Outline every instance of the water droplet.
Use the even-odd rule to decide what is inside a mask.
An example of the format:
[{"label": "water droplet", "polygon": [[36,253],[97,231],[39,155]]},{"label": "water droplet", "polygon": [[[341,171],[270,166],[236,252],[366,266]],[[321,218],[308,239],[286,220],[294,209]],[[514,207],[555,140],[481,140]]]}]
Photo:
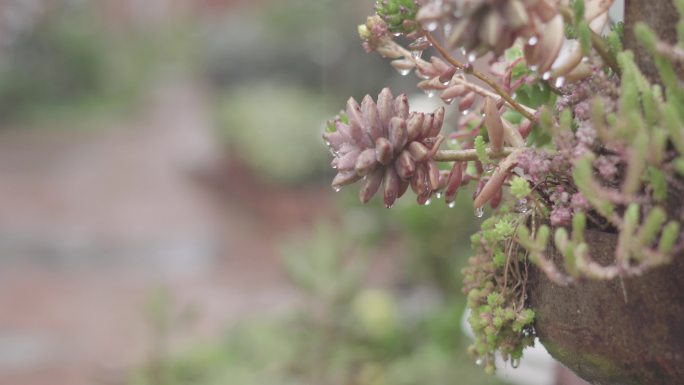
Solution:
[{"label": "water droplet", "polygon": [[452,98],[450,99],[443,99],[443,102],[448,105],[453,104],[451,103],[455,100]]},{"label": "water droplet", "polygon": [[548,71],[546,72],[542,75],[542,79],[546,81],[548,81],[551,77],[551,72]]},{"label": "water droplet", "polygon": [[444,34],[447,38],[448,37],[450,36],[453,29],[453,25],[450,23],[446,23],[444,26]]},{"label": "water droplet", "polygon": [[534,46],[539,42],[539,38],[537,36],[533,36],[529,38],[528,43],[529,46]]},{"label": "water droplet", "polygon": [[411,71],[411,69],[405,68],[400,68],[396,70],[401,76],[405,76],[409,74]]},{"label": "water droplet", "polygon": [[461,47],[460,50],[460,51],[463,56],[467,56],[467,49],[466,51],[465,47]]},{"label": "water droplet", "polygon": [[423,28],[428,31],[431,32],[435,31],[436,30],[438,26],[438,22],[434,20],[423,23]]},{"label": "water droplet", "polygon": [[331,167],[333,168],[331,169],[336,169],[339,167],[335,164],[334,163]]},{"label": "water droplet", "polygon": [[432,201],[431,198],[429,198],[425,201],[424,206],[428,206],[430,205]]},{"label": "water droplet", "polygon": [[390,209],[394,206],[392,205],[385,204],[385,208]]},{"label": "water droplet", "polygon": [[484,215],[484,208],[482,207],[475,209],[475,213],[474,213],[477,218],[482,218]]},{"label": "water droplet", "polygon": [[475,54],[476,53],[470,53],[468,56],[468,60],[470,63],[474,63],[476,61],[477,57]]},{"label": "water droplet", "polygon": [[515,210],[520,213],[526,213],[529,209],[528,202],[526,198],[522,198],[517,201],[515,205]]},{"label": "water droplet", "polygon": [[464,116],[468,115],[470,112],[470,110],[468,109],[464,109],[466,110],[462,110],[461,113]]},{"label": "water droplet", "polygon": [[398,37],[402,35],[402,33],[400,32],[396,32],[394,33],[391,34],[395,37]]},{"label": "water droplet", "polygon": [[563,77],[558,77],[555,82],[555,87],[560,88],[565,84],[565,78]]},{"label": "water droplet", "polygon": [[436,91],[432,89],[428,89],[424,91],[428,98],[431,98],[435,96],[436,92]]},{"label": "water droplet", "polygon": [[441,192],[437,192],[436,194],[436,198],[439,199],[441,199],[442,195],[442,194]]},{"label": "water droplet", "polygon": [[341,187],[339,186],[333,186],[333,190],[336,192],[340,192],[341,191]]},{"label": "water droplet", "polygon": [[324,142],[327,147],[331,147],[331,142],[330,142],[326,140]]},{"label": "water droplet", "polygon": [[585,63],[589,61],[589,57],[585,56],[582,58],[582,62],[586,62]]},{"label": "water droplet", "polygon": [[480,358],[479,358],[475,361],[476,365],[480,366],[485,362]]},{"label": "water droplet", "polygon": [[510,364],[511,362],[511,367],[515,369],[519,367],[520,363],[520,359],[511,359]]},{"label": "water droplet", "polygon": [[454,208],[456,206],[456,202],[454,201],[450,202],[448,204],[449,209],[450,208]]},{"label": "water droplet", "polygon": [[538,65],[532,65],[531,67],[530,65],[530,70],[534,72],[538,71],[539,67]]}]

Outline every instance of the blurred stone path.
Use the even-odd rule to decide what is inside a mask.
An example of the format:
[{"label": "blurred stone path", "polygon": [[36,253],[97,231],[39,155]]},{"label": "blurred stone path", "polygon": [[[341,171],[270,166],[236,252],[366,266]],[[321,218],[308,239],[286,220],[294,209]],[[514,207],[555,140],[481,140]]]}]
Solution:
[{"label": "blurred stone path", "polygon": [[[220,335],[226,325],[247,314],[282,311],[297,299],[279,267],[275,246],[290,228],[310,223],[317,209],[301,210],[322,195],[319,190],[282,192],[280,198],[264,205],[263,198],[274,194],[237,170],[221,172],[223,153],[213,140],[211,112],[201,91],[192,86],[180,85],[159,89],[137,116],[118,119],[91,130],[0,130],[0,385],[122,384],[127,369],[143,361],[150,348],[145,304],[153,290],[162,287],[169,289],[174,312],[191,306],[196,314],[195,322],[172,337],[178,343]],[[209,172],[219,182],[204,183],[202,174]]]}]

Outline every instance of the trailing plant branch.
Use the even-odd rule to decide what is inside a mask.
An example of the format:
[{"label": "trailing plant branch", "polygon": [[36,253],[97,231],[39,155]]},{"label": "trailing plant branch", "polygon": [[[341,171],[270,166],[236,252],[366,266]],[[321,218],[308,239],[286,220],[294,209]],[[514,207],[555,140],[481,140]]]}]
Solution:
[{"label": "trailing plant branch", "polygon": [[[614,55],[610,51],[608,46],[599,34],[589,29],[591,42],[592,46],[603,60],[605,64],[609,66],[616,74],[621,75],[621,69]],[[575,16],[573,10],[566,6],[559,5],[559,10],[565,21],[570,24],[575,24]]]},{"label": "trailing plant branch", "polygon": [[[466,149],[464,150],[441,150],[437,152],[433,158],[433,160],[441,162],[464,161],[478,161],[478,155],[476,149]],[[505,158],[517,149],[513,147],[505,147],[500,151],[495,151],[490,148],[486,149],[488,156],[493,159],[501,159]]]},{"label": "trailing plant branch", "polygon": [[536,121],[534,114],[530,113],[527,108],[514,100],[512,96],[508,93],[495,81],[488,76],[474,69],[472,65],[462,63],[449,54],[449,53],[437,40],[431,33],[426,32],[426,36],[433,46],[442,56],[445,60],[458,69],[474,76],[484,82],[490,87],[513,108],[530,121]]}]

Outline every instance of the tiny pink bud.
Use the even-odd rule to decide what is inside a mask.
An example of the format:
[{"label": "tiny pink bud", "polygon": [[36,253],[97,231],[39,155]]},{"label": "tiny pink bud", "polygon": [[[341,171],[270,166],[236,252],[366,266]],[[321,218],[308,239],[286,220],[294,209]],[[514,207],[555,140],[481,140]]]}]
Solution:
[{"label": "tiny pink bud", "polygon": [[333,188],[339,188],[343,186],[351,184],[357,181],[362,178],[356,172],[352,170],[353,171],[341,171],[337,173],[331,184]]},{"label": "tiny pink bud", "polygon": [[405,93],[397,96],[394,103],[394,111],[395,115],[403,119],[408,119],[409,115],[409,106],[408,99]]},{"label": "tiny pink bud", "polygon": [[450,66],[447,70],[442,72],[439,77],[439,80],[442,84],[450,82],[453,76],[455,75],[456,71],[456,67],[452,66]]},{"label": "tiny pink bud", "polygon": [[393,106],[394,98],[389,88],[384,88],[378,96],[377,102],[377,106],[380,119],[383,126],[383,136],[385,136],[389,127],[389,122],[393,115]]},{"label": "tiny pink bud", "polygon": [[396,154],[398,152],[406,145],[408,135],[407,130],[406,121],[399,117],[393,117],[390,121],[388,134],[388,138],[392,144],[392,145]]},{"label": "tiny pink bud", "polygon": [[408,149],[411,155],[416,162],[421,162],[425,160],[428,156],[429,150],[426,146],[421,143],[417,141],[414,141],[409,144]]},{"label": "tiny pink bud", "polygon": [[393,167],[385,167],[384,184],[384,202],[386,207],[388,208],[392,207],[398,195],[400,187],[400,180],[398,176]]},{"label": "tiny pink bud", "polygon": [[363,119],[360,106],[354,98],[350,98],[347,103],[346,114],[347,112],[348,118],[349,134],[355,144],[360,147],[370,147],[371,143],[370,138],[364,130],[362,129]]},{"label": "tiny pink bud", "polygon": [[486,203],[492,199],[502,187],[505,180],[508,174],[508,170],[503,170],[500,168],[494,172],[490,178],[485,184],[475,199],[473,204],[476,209],[482,207]]},{"label": "tiny pink bud", "polygon": [[355,149],[350,151],[335,158],[338,161],[334,165],[339,171],[353,170],[357,161],[358,155],[359,157],[360,151]]},{"label": "tiny pink bud", "polygon": [[455,162],[450,173],[448,180],[447,186],[445,192],[445,199],[448,204],[454,201],[456,196],[457,191],[461,184],[463,180],[463,162]]},{"label": "tiny pink bud", "polygon": [[445,111],[443,106],[436,109],[433,114],[433,120],[431,130],[428,135],[431,137],[437,136],[441,130],[444,121]]},{"label": "tiny pink bud", "polygon": [[430,190],[427,191],[417,196],[417,203],[420,205],[427,205],[430,200],[432,196],[432,191],[428,191]]},{"label": "tiny pink bud", "polygon": [[468,92],[468,89],[462,84],[456,84],[445,89],[440,96],[442,100],[450,100],[458,97],[462,97],[464,95]]},{"label": "tiny pink bud", "polygon": [[499,152],[503,150],[504,134],[504,128],[502,120],[494,99],[487,97],[484,104],[485,124],[487,129],[492,151]]},{"label": "tiny pink bud", "polygon": [[377,106],[370,95],[366,95],[362,101],[361,105],[361,109],[363,117],[363,127],[370,137],[374,141],[383,135],[382,124],[380,121],[380,119],[378,111]]},{"label": "tiny pink bud", "polygon": [[438,190],[440,183],[440,171],[438,166],[436,162],[431,160],[427,162],[427,163],[429,186],[431,190]]},{"label": "tiny pink bud", "polygon": [[400,180],[399,185],[399,190],[397,196],[397,198],[399,198],[404,195],[408,188],[410,184],[410,181],[408,180]]},{"label": "tiny pink bud", "polygon": [[336,131],[332,132],[324,132],[322,136],[323,136],[323,140],[334,150],[338,150],[345,141],[344,137],[343,136],[340,132]]},{"label": "tiny pink bud", "polygon": [[384,173],[384,168],[377,168],[370,174],[366,178],[363,183],[359,193],[359,198],[362,203],[367,203],[375,194],[378,191],[383,179]]},{"label": "tiny pink bud", "polygon": [[423,138],[428,137],[432,129],[432,125],[434,117],[432,114],[425,114],[421,131],[421,135],[420,138]]},{"label": "tiny pink bud", "polygon": [[355,165],[355,169],[358,175],[364,176],[370,173],[374,169],[377,164],[375,149],[371,148],[365,150],[358,155]]},{"label": "tiny pink bud", "polygon": [[416,170],[416,165],[413,159],[408,150],[403,150],[399,155],[395,163],[395,168],[398,175],[402,180],[407,180],[411,178],[414,174]]},{"label": "tiny pink bud", "polygon": [[459,111],[465,111],[471,108],[473,105],[476,99],[476,93],[472,92],[470,92],[464,96],[460,101],[458,107]]},{"label": "tiny pink bud", "polygon": [[424,164],[420,164],[416,166],[416,171],[414,175],[411,179],[411,187],[414,193],[418,195],[422,194],[427,190],[429,190],[428,183],[428,173],[426,168]]},{"label": "tiny pink bud", "polygon": [[422,127],[425,115],[422,113],[413,113],[409,118],[407,122],[407,129],[408,141],[413,141],[417,139],[421,136],[422,131]]},{"label": "tiny pink bud", "polygon": [[376,145],[375,150],[376,158],[380,163],[384,165],[388,165],[392,161],[394,152],[393,147],[390,141],[387,138],[381,137],[376,140]]}]

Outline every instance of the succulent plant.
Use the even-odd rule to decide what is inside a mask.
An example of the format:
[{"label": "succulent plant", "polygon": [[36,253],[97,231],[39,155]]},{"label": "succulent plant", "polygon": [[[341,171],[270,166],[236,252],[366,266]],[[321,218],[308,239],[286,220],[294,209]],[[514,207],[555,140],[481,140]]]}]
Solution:
[{"label": "succulent plant", "polygon": [[418,10],[418,5],[415,0],[377,0],[375,6],[376,14],[382,18],[388,25],[389,29],[392,33],[411,33],[418,27],[415,21],[416,14]]},{"label": "succulent plant", "polygon": [[408,97],[404,94],[394,97],[388,87],[379,93],[376,103],[370,95],[366,95],[360,104],[351,97],[347,103],[345,116],[336,119],[328,124],[333,130],[322,135],[335,157],[330,165],[338,171],[332,183],[332,187],[337,190],[344,186],[363,179],[359,197],[362,203],[368,202],[382,186],[385,206],[390,208],[397,198],[402,196],[410,186],[417,195],[419,202],[424,203],[429,200],[433,193],[446,185],[446,178],[432,158],[443,139],[439,134],[444,118],[444,108],[440,107],[432,113],[409,112]]}]

